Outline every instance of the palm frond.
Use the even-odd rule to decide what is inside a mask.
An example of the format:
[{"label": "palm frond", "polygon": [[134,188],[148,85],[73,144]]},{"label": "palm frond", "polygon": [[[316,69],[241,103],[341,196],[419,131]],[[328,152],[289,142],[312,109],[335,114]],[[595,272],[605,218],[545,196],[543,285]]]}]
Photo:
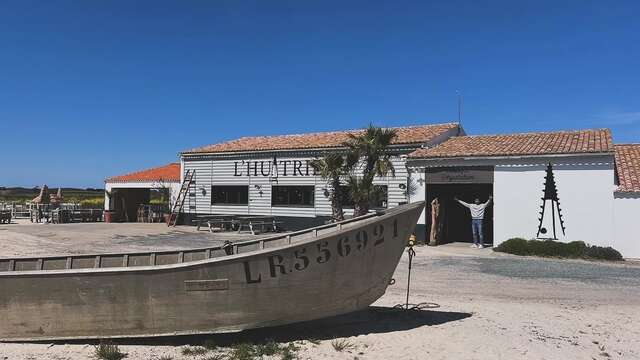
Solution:
[{"label": "palm frond", "polygon": [[[348,154],[345,161],[346,165],[345,168],[349,171],[350,175],[347,182],[350,190],[350,194],[356,205],[354,208],[361,215],[367,212],[369,206],[378,194],[373,182],[375,176],[386,176],[390,174],[395,178],[395,169],[388,153],[388,148],[398,136],[396,129],[384,129],[371,124],[362,132],[358,134],[348,134],[344,145],[348,150]],[[354,175],[356,167],[361,163],[363,164],[362,177],[359,178]]]},{"label": "palm frond", "polygon": [[310,161],[310,165],[322,178],[327,179],[337,176],[341,176],[344,171],[345,157],[338,153],[327,153],[321,158]]},{"label": "palm frond", "polygon": [[394,167],[389,155],[385,155],[379,159],[378,160],[375,164],[375,171],[376,175],[382,177],[387,176],[390,172],[392,177],[395,177],[395,167]]}]

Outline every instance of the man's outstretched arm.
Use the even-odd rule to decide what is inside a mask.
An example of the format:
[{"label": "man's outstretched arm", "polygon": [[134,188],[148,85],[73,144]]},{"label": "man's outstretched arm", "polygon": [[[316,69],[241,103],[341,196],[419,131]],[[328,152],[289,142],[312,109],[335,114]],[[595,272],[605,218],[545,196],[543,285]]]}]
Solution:
[{"label": "man's outstretched arm", "polygon": [[454,197],[454,200],[458,202],[462,205],[468,208],[470,207],[470,204],[467,203],[461,200],[456,197]]}]

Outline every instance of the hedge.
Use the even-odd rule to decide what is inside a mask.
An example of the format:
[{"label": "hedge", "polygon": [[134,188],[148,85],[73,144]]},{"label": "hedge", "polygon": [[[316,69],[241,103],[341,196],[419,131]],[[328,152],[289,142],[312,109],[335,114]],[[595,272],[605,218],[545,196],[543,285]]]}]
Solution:
[{"label": "hedge", "polygon": [[495,251],[524,256],[538,256],[549,257],[572,258],[623,261],[622,255],[616,250],[610,247],[591,246],[581,241],[575,241],[567,243],[551,240],[528,240],[521,238],[512,238],[502,243],[494,249]]}]

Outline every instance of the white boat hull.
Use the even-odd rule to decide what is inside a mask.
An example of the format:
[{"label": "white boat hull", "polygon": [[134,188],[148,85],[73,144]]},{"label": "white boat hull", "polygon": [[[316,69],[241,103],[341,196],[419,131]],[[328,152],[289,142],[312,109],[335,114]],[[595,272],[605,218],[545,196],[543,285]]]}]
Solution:
[{"label": "white boat hull", "polygon": [[[392,209],[382,214],[334,226],[326,226],[285,236],[234,245],[235,254],[215,257],[216,248],[202,250],[203,260],[188,261],[185,257],[197,258],[197,253],[191,252],[89,255],[82,257],[56,257],[36,259],[0,259],[0,341],[77,339],[123,337],[142,337],[187,334],[230,332],[254,328],[281,325],[342,314],[366,308],[384,294],[424,205],[417,203]],[[161,265],[171,255],[179,260],[173,264]],[[120,267],[106,267],[114,261],[124,261]],[[95,266],[83,267],[92,260]],[[23,270],[35,265],[36,270]]]}]

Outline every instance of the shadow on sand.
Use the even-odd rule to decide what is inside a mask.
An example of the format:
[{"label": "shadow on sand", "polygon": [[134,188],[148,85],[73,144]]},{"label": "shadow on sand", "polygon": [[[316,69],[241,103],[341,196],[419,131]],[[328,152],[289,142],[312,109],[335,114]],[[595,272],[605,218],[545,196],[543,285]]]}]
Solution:
[{"label": "shadow on sand", "polygon": [[397,308],[372,306],[366,310],[348,314],[312,321],[282,326],[249,330],[237,333],[149,338],[122,339],[114,341],[119,344],[138,345],[170,345],[174,346],[187,345],[200,345],[207,341],[211,341],[222,346],[245,342],[256,343],[272,340],[279,342],[289,342],[301,340],[327,340],[339,337],[346,337],[376,333],[384,333],[408,330],[424,326],[432,326],[465,319],[471,317],[470,313],[440,311],[430,310],[402,310]]}]

